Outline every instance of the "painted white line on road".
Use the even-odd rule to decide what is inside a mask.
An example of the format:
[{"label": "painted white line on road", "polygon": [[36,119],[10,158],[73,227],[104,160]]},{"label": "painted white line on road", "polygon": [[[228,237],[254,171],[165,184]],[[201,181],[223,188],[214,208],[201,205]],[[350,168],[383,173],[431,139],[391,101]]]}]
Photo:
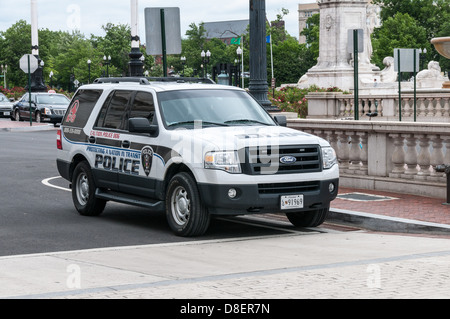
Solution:
[{"label": "painted white line on road", "polygon": [[57,176],[59,177],[54,177],[42,180],[42,184],[43,184],[49,187],[65,191],[71,192],[72,191],[68,188],[66,188],[54,185],[53,185],[49,182],[51,181],[62,177]]}]

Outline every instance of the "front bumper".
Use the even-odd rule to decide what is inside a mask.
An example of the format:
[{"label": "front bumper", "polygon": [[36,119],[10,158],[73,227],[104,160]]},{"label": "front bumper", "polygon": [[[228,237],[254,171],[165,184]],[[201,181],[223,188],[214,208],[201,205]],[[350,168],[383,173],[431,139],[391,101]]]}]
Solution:
[{"label": "front bumper", "polygon": [[[296,183],[236,185],[198,184],[199,190],[202,201],[208,207],[210,214],[225,215],[239,215],[257,213],[269,213],[309,211],[329,207],[331,202],[335,199],[338,193],[339,179],[330,179],[330,180]],[[286,195],[304,195],[304,204],[302,209],[298,209],[281,211],[281,196]],[[231,188],[236,190],[237,196],[233,199],[228,196],[228,192]],[[334,184],[334,190],[330,192],[329,184]]]},{"label": "front bumper", "polygon": [[10,108],[0,107],[0,116],[4,116],[8,117],[12,116],[12,109]]},{"label": "front bumper", "polygon": [[61,123],[63,118],[64,117],[60,115],[56,115],[52,114],[53,115],[42,114],[42,118],[41,118],[43,122],[57,123]]}]

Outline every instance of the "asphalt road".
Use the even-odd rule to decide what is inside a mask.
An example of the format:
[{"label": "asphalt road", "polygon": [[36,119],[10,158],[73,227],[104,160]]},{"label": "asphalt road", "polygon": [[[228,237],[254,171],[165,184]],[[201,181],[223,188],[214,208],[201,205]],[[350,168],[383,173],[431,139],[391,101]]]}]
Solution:
[{"label": "asphalt road", "polygon": [[[275,235],[297,231],[288,223],[275,223],[249,218],[222,218],[214,219],[207,234],[197,239],[176,237],[170,230],[163,213],[156,213],[140,208],[109,202],[104,212],[100,217],[83,217],[78,214],[73,205],[68,182],[59,177],[56,165],[56,130],[34,132],[0,132],[0,256],[111,247],[192,241],[197,240],[220,239],[253,236]],[[49,184],[43,184],[47,179]],[[305,232],[311,230],[299,230]]]}]

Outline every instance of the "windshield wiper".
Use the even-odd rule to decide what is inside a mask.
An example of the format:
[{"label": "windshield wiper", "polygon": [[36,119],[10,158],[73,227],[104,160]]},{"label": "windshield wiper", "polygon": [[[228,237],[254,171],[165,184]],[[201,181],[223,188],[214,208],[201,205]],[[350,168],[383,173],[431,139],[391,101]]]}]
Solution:
[{"label": "windshield wiper", "polygon": [[231,120],[224,122],[228,124],[231,123],[253,123],[260,124],[268,126],[270,126],[270,124],[255,120],[247,119],[237,119],[235,120]]},{"label": "windshield wiper", "polygon": [[205,125],[211,126],[209,125],[218,126],[229,126],[229,125],[222,123],[213,122],[203,121],[182,121],[184,122],[179,122],[171,124],[167,127],[170,127],[184,125],[199,124],[203,127]]}]

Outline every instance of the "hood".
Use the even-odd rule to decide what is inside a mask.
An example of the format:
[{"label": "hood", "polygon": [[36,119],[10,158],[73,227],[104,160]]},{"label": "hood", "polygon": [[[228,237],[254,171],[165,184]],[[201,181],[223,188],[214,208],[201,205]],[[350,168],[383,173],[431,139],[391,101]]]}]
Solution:
[{"label": "hood", "polygon": [[39,108],[43,108],[56,109],[67,109],[69,105],[70,104],[65,105],[61,104],[39,104]]},{"label": "hood", "polygon": [[328,142],[321,138],[298,130],[277,126],[236,126],[232,127],[208,127],[203,129],[185,130],[177,130],[173,131],[174,137],[178,136],[181,140],[192,139],[204,145],[208,143],[210,148],[218,150],[238,150],[246,147],[250,147],[274,145],[291,145],[314,144],[324,146],[329,146]]}]

